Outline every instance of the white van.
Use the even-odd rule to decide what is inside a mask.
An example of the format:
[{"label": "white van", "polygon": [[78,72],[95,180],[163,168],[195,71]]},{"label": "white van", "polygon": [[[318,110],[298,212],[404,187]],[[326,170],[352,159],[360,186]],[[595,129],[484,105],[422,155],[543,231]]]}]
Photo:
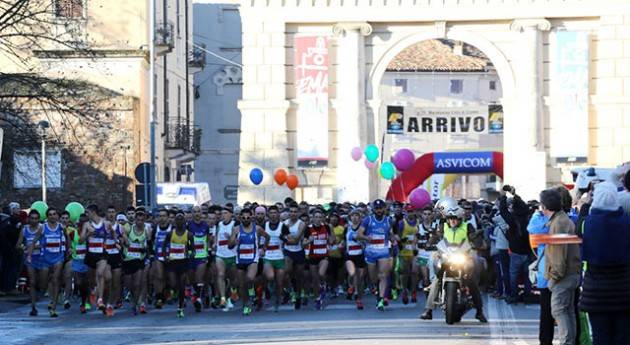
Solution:
[{"label": "white van", "polygon": [[159,208],[170,208],[189,209],[194,206],[198,206],[204,203],[211,201],[211,197],[208,183],[157,183],[157,203]]}]

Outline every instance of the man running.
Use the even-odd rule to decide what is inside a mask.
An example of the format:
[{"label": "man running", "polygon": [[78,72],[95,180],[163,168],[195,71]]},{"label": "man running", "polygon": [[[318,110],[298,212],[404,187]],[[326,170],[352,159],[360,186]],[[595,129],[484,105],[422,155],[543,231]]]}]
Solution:
[{"label": "man running", "polygon": [[416,296],[417,279],[417,275],[412,274],[412,268],[417,246],[418,223],[416,211],[413,205],[407,205],[405,208],[406,213],[405,218],[399,221],[397,227],[401,238],[402,248],[399,253],[401,273],[401,284],[403,289],[402,296],[402,302],[406,305],[409,301],[409,287],[411,287],[412,295]]},{"label": "man running", "polygon": [[127,277],[128,285],[131,291],[132,299],[131,298],[133,316],[138,314],[138,306],[140,302],[142,286],[142,275],[145,265],[145,258],[150,247],[149,236],[145,226],[145,214],[142,210],[135,213],[135,224],[132,225],[128,234],[123,233],[122,238],[122,242],[124,246],[124,260],[122,266],[123,273]]},{"label": "man running", "polygon": [[264,248],[259,248],[259,238],[264,237],[266,242],[269,242],[269,235],[266,234],[263,229],[251,221],[251,209],[243,209],[240,214],[241,218],[241,224],[233,229],[229,244],[230,248],[236,248],[236,263],[238,271],[240,286],[240,292],[243,305],[243,316],[251,314],[252,309],[248,301],[254,297],[254,289],[253,285],[258,268],[258,262],[259,258],[264,252]]},{"label": "man running", "polygon": [[373,215],[366,217],[363,221],[356,237],[360,241],[368,241],[364,252],[366,261],[368,265],[368,273],[371,281],[374,285],[378,285],[377,309],[383,312],[385,305],[384,299],[387,287],[387,281],[392,269],[392,259],[390,255],[391,240],[395,239],[391,218],[385,215],[386,204],[382,199],[378,199],[373,202]]},{"label": "man running", "polygon": [[350,211],[350,220],[345,229],[344,239],[345,237],[344,245],[346,256],[345,266],[348,273],[349,282],[348,295],[355,298],[355,303],[359,311],[365,309],[362,302],[363,288],[362,284],[364,279],[366,264],[362,244],[356,240],[356,237],[361,224],[361,212],[357,209]]},{"label": "man running", "polygon": [[280,222],[280,214],[277,206],[273,205],[268,208],[269,221],[264,224],[264,230],[269,239],[266,244],[266,248],[264,256],[264,275],[269,287],[275,282],[276,294],[274,302],[274,312],[278,311],[283,290],[285,271],[285,261],[283,251],[283,245],[286,241],[286,237],[289,233],[289,229],[284,224]]},{"label": "man running", "polygon": [[168,233],[170,233],[172,229],[169,219],[168,213],[166,209],[160,209],[158,212],[158,222],[154,228],[151,241],[153,243],[152,250],[153,260],[151,264],[154,291],[156,292],[156,302],[155,307],[160,310],[163,306],[165,301],[165,262],[166,254],[163,250],[163,245]]},{"label": "man running", "polygon": [[333,235],[332,238],[333,242],[330,248],[329,257],[329,264],[328,271],[330,286],[333,290],[333,293],[337,296],[343,294],[343,289],[341,285],[344,274],[344,260],[342,251],[340,245],[344,240],[344,228],[340,223],[340,218],[338,213],[334,212],[329,215],[329,226]]},{"label": "man running", "polygon": [[317,294],[316,305],[316,309],[322,310],[326,295],[326,276],[328,265],[329,245],[333,243],[333,239],[330,228],[325,222],[324,212],[320,209],[316,209],[313,214],[313,219],[312,224],[308,227],[306,231],[308,238],[307,243],[309,246],[309,266],[312,283],[313,294]]},{"label": "man running", "polygon": [[80,242],[87,242],[88,246],[85,262],[95,276],[96,289],[97,295],[97,305],[99,310],[106,314],[106,307],[104,303],[104,297],[105,287],[109,285],[112,276],[108,274],[108,270],[107,254],[105,250],[105,242],[108,236],[112,236],[114,231],[112,224],[100,217],[98,213],[99,211],[98,206],[92,204],[87,207],[86,212],[90,221],[83,224],[83,228],[81,233]]},{"label": "man running", "polygon": [[[66,254],[66,259],[65,257],[62,273],[64,290],[63,297],[64,302],[63,305],[66,310],[71,308],[70,299],[72,295],[73,291],[72,284],[73,277],[72,262],[72,258],[70,250],[63,250]],[[76,231],[76,229],[70,221],[70,215],[68,211],[62,211],[60,218],[60,223],[64,229],[65,235],[68,240],[70,234]]]},{"label": "man running", "polygon": [[299,205],[294,202],[289,205],[289,218],[285,223],[289,230],[284,247],[286,269],[286,273],[289,275],[290,281],[293,286],[293,293],[292,302],[296,309],[300,309],[302,302],[302,285],[304,278],[304,266],[306,262],[305,253],[302,244],[306,226],[304,222],[299,219]]},{"label": "man running", "polygon": [[178,296],[178,303],[177,318],[184,318],[184,301],[185,295],[186,275],[188,267],[188,261],[192,256],[194,250],[193,235],[186,228],[185,214],[180,211],[175,215],[175,226],[173,230],[167,234],[163,246],[162,251],[169,254],[166,258],[166,263],[170,285],[177,288]]},{"label": "man running", "polygon": [[[84,261],[87,253],[87,245],[85,241],[81,242],[80,239],[80,232],[77,228],[69,226],[66,230],[68,241],[70,243],[71,267],[74,280],[74,285],[77,286],[81,298],[80,311],[83,315],[87,312],[86,305],[89,295],[89,283],[87,278],[88,268]],[[73,289],[67,288],[71,291]]]},{"label": "man running", "polygon": [[[225,207],[222,211],[222,221],[218,224],[216,240],[216,255],[215,262],[217,274],[216,275],[216,282],[217,290],[220,296],[220,302],[219,307],[225,310],[228,310],[232,308],[232,303],[230,300],[226,300],[226,276],[233,278],[236,276],[235,268],[236,264],[236,251],[228,245],[235,225],[231,208]],[[236,287],[236,281],[230,282]]]},{"label": "man running", "polygon": [[30,316],[37,316],[38,312],[36,307],[37,297],[37,292],[38,288],[43,291],[47,277],[43,276],[41,272],[45,265],[42,254],[41,240],[35,241],[36,236],[43,231],[40,222],[40,214],[36,209],[29,212],[28,224],[24,225],[19,235],[17,243],[18,249],[25,252],[24,260],[24,264],[27,270],[31,303],[31,308]]},{"label": "man running", "polygon": [[198,205],[192,208],[192,221],[188,223],[188,230],[193,234],[194,250],[194,257],[189,261],[191,281],[195,282],[195,289],[193,294],[192,301],[196,312],[200,312],[202,308],[202,301],[205,296],[204,285],[207,267],[208,257],[208,249],[210,245],[209,226],[206,222],[202,221],[202,214],[201,209]]},{"label": "man running", "polygon": [[114,207],[110,206],[106,215],[106,220],[113,226],[113,231],[108,233],[105,242],[105,250],[107,254],[107,262],[109,269],[108,277],[110,276],[108,303],[106,309],[106,316],[113,316],[113,306],[116,305],[119,309],[122,305],[122,283],[121,279],[122,275],[122,268],[123,260],[121,239],[126,230],[122,224],[126,221],[126,217],[117,218]]}]

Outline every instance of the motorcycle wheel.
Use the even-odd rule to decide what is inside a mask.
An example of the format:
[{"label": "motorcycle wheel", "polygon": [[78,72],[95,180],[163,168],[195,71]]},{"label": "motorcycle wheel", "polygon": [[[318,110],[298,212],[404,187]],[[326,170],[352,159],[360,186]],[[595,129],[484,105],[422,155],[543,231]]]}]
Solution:
[{"label": "motorcycle wheel", "polygon": [[458,284],[453,282],[447,282],[445,288],[445,303],[446,301],[445,313],[446,323],[450,325],[454,324],[458,320],[459,311],[457,307],[457,296]]}]

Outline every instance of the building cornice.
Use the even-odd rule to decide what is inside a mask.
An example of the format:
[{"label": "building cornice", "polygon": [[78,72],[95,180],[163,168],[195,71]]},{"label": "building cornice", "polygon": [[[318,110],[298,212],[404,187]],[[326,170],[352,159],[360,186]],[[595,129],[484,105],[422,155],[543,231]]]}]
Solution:
[{"label": "building cornice", "polygon": [[373,32],[372,27],[369,23],[365,22],[341,22],[336,24],[332,27],[332,31],[335,36],[343,36],[346,32],[355,30],[360,32],[364,36],[368,36]]},{"label": "building cornice", "polygon": [[99,50],[101,49],[85,50],[34,50],[33,53],[37,58],[44,59],[69,59],[74,58],[78,59],[93,58],[146,58],[149,52],[147,49],[107,49]]},{"label": "building cornice", "polygon": [[529,19],[514,19],[510,25],[510,30],[513,31],[520,32],[526,30],[532,30],[549,31],[551,28],[551,23],[547,19],[543,18],[533,18]]}]

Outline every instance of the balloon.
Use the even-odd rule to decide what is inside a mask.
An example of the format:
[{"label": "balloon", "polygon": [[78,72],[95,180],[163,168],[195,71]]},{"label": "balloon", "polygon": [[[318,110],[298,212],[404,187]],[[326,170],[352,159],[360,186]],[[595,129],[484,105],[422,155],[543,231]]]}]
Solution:
[{"label": "balloon", "polygon": [[368,145],[365,150],[365,155],[368,161],[373,162],[374,162],[378,159],[379,155],[379,151],[377,146],[375,145]]},{"label": "balloon", "polygon": [[37,210],[38,211],[40,215],[40,219],[42,220],[46,219],[46,211],[48,210],[48,206],[45,202],[41,201],[36,201],[31,205],[31,209]]},{"label": "balloon", "polygon": [[274,175],[274,179],[275,181],[278,185],[282,185],[286,182],[287,178],[287,174],[286,170],[282,169],[277,169]]},{"label": "balloon", "polygon": [[385,162],[381,165],[380,170],[381,176],[385,179],[390,180],[394,178],[395,174],[395,169],[394,165],[390,162]]},{"label": "balloon", "polygon": [[369,169],[371,169],[375,167],[376,165],[376,163],[372,162],[368,161],[370,160],[365,159],[364,162],[365,167]]},{"label": "balloon", "polygon": [[299,185],[299,181],[297,176],[295,175],[290,175],[288,176],[287,177],[286,184],[289,189],[293,190]]},{"label": "balloon", "polygon": [[408,149],[404,148],[396,151],[393,157],[392,156],[392,161],[396,167],[396,169],[400,171],[404,171],[408,170],[412,166],[415,161],[415,156],[413,152]]},{"label": "balloon", "polygon": [[79,203],[77,202],[70,202],[70,203],[66,205],[65,209],[70,215],[70,219],[72,223],[76,223],[79,219],[80,215],[84,213],[85,211],[84,207]]},{"label": "balloon", "polygon": [[421,209],[425,207],[427,205],[431,203],[431,199],[430,195],[425,189],[421,188],[416,188],[410,193],[409,198],[410,203],[417,209]]},{"label": "balloon", "polygon": [[359,161],[361,158],[363,154],[363,153],[360,147],[354,147],[351,151],[351,156],[354,161]]},{"label": "balloon", "polygon": [[262,182],[263,178],[263,174],[262,170],[258,168],[255,168],[250,171],[250,176],[249,174],[250,179],[253,184],[258,185]]}]

